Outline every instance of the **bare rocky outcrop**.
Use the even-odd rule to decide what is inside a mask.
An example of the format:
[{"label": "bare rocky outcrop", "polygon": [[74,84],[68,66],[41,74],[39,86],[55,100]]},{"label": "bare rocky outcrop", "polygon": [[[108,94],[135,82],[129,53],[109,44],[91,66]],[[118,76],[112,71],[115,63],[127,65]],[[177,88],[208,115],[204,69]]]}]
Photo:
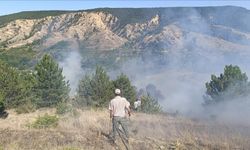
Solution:
[{"label": "bare rocky outcrop", "polygon": [[72,13],[60,15],[61,16],[48,17],[40,19],[26,20],[28,19],[16,20],[11,22],[7,24],[7,26],[0,28],[0,32],[1,38],[0,42],[5,42],[8,47],[16,47],[30,43],[36,40],[43,40],[45,46],[50,46],[60,41],[69,41],[73,39],[83,41],[87,48],[96,49],[109,49],[116,48],[122,45],[127,40],[112,32],[112,27],[113,29],[118,19],[109,14],[99,13],[93,13],[81,12],[79,13]]}]

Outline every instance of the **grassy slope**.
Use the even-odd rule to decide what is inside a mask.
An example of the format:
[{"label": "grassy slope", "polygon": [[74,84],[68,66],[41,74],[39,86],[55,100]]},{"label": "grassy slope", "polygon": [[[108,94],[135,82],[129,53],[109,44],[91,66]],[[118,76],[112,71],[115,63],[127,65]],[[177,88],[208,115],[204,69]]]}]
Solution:
[{"label": "grassy slope", "polygon": [[[54,114],[55,110],[48,109],[46,110],[40,110],[33,113],[16,115],[13,111],[9,111],[9,116],[4,120],[0,119],[0,144],[1,146],[11,150],[20,149],[51,149],[59,150],[72,149],[113,149],[106,136],[111,131],[111,123],[109,118],[108,111],[99,110],[97,111],[92,110],[78,111],[78,114],[71,118],[70,115],[60,116],[59,126],[54,129],[45,130],[43,129],[37,130],[28,128],[26,124],[33,122],[37,117],[46,113],[50,114]],[[182,149],[221,149],[219,150],[236,148],[243,149],[249,149],[250,145],[248,141],[250,137],[249,129],[250,127],[236,127],[223,124],[219,124],[214,122],[194,121],[179,116],[159,115],[151,115],[136,113],[130,119],[130,123],[131,137],[130,141],[132,149],[138,150],[141,149],[149,150],[154,149],[167,149],[171,147]],[[117,143],[122,147],[121,140]]]},{"label": "grassy slope", "polygon": [[35,57],[37,54],[38,53],[33,50],[33,46],[31,45],[27,45],[16,48],[12,48],[8,50],[1,50],[0,48],[0,60],[1,60],[7,63],[11,66],[16,67],[20,69],[26,69],[32,67],[34,65],[36,57],[35,59]]}]

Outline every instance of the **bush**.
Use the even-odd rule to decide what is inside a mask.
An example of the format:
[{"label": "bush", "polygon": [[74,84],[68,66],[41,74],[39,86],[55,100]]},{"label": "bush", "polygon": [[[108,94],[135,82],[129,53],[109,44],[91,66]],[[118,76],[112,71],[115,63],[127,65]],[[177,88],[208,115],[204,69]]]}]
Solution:
[{"label": "bush", "polygon": [[56,113],[59,114],[64,114],[72,111],[72,107],[68,104],[65,102],[61,102],[57,105],[56,109]]},{"label": "bush", "polygon": [[43,116],[39,116],[35,122],[31,124],[31,127],[38,129],[45,128],[53,128],[57,127],[59,119],[57,116],[55,116],[46,114]]}]

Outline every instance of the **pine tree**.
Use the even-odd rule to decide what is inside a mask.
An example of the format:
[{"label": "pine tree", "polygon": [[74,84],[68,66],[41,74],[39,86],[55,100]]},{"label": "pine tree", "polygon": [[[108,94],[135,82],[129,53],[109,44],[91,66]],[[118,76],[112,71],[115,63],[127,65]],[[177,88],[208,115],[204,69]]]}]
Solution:
[{"label": "pine tree", "polygon": [[116,80],[113,81],[113,83],[115,87],[115,88],[119,88],[121,90],[122,94],[123,98],[124,96],[132,105],[136,100],[136,87],[134,86],[132,86],[131,82],[128,77],[124,74],[122,72],[122,74],[118,76]]},{"label": "pine tree", "polygon": [[34,92],[34,87],[36,83],[36,79],[34,75],[34,72],[29,70],[24,70],[19,72],[19,92],[20,94],[18,102],[16,104],[16,112],[19,113],[28,113],[34,111],[36,108],[36,96]]},{"label": "pine tree", "polygon": [[37,83],[35,87],[35,91],[38,98],[37,105],[39,107],[49,107],[54,106],[63,101],[68,99],[69,90],[69,86],[68,82],[65,81],[65,77],[62,74],[62,68],[59,68],[58,64],[56,63],[50,55],[46,54],[47,55],[44,55],[40,62],[39,61],[35,67]]},{"label": "pine tree", "polygon": [[114,94],[114,88],[112,83],[109,78],[109,77],[106,72],[102,67],[98,66],[97,67],[95,73],[91,82],[90,82],[93,89],[92,94],[93,92],[92,100],[95,106],[101,107],[106,106],[107,106],[111,98],[113,98]]},{"label": "pine tree", "polygon": [[215,75],[211,75],[211,81],[206,83],[206,95],[204,96],[205,100],[205,105],[210,104],[214,104],[225,100],[229,100],[234,99],[238,97],[243,96],[249,93],[249,85],[248,78],[246,74],[241,72],[240,68],[238,66],[228,65],[230,66],[225,66],[224,71],[225,72],[219,75],[221,76],[216,77]]},{"label": "pine tree", "polygon": [[94,74],[91,76],[84,76],[84,77],[80,82],[78,89],[78,100],[77,100],[79,104],[86,104],[86,106],[104,107],[108,107],[107,106],[109,102],[114,96],[114,87],[108,76],[106,72],[102,67],[98,66],[97,67]]},{"label": "pine tree", "polygon": [[17,97],[21,94],[18,93],[20,92],[18,79],[19,77],[17,70],[17,69],[10,67],[6,64],[2,62],[0,62],[0,73],[1,71],[0,78],[0,97],[1,97],[3,101],[5,106],[8,108],[12,108],[16,106],[16,102],[17,103],[19,98]]},{"label": "pine tree", "polygon": [[31,71],[23,70],[19,70],[15,68],[11,67],[6,64],[2,62],[0,62],[0,73],[1,71],[0,78],[0,92],[1,102],[3,102],[4,107],[8,108],[18,108],[21,106],[27,106],[27,104],[33,105],[34,96],[33,91],[33,89],[35,81],[34,77]]},{"label": "pine tree", "polygon": [[92,101],[91,99],[93,94],[92,94],[91,77],[87,75],[86,75],[80,80],[77,91],[77,96],[76,100],[77,102],[77,106],[81,106],[79,107],[86,106],[90,106],[92,105]]}]

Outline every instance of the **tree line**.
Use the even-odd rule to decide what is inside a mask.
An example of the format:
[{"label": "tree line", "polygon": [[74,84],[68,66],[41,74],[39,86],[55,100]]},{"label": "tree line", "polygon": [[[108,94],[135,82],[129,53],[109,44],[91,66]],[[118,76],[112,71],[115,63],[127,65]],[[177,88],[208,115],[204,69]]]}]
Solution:
[{"label": "tree line", "polygon": [[[50,55],[46,54],[35,66],[33,70],[20,70],[0,61],[0,113],[3,113],[5,109],[14,109],[19,113],[27,113],[43,107],[54,107],[59,108],[63,113],[67,108],[69,101],[74,105],[81,108],[88,107],[107,107],[109,102],[114,96],[114,89],[119,88],[122,92],[122,96],[126,97],[133,107],[134,102],[140,97],[141,103],[142,103],[140,111],[150,113],[161,112],[162,109],[158,102],[159,99],[164,99],[164,98],[154,85],[148,85],[145,90],[141,89],[137,89],[126,75],[122,73],[115,78],[117,79],[111,80],[106,71],[102,67],[97,66],[94,72],[91,74],[84,75],[80,81],[77,89],[77,93],[74,99],[70,101],[69,94],[70,89],[68,80],[67,82],[62,73],[62,69]],[[238,99],[239,98],[248,96],[250,92],[250,83],[246,74],[242,72],[238,66],[228,65],[224,67],[224,72],[217,77],[216,75],[211,75],[211,81],[205,83],[206,89],[203,106],[212,106],[222,102]]]},{"label": "tree line", "polygon": [[[34,70],[19,70],[16,68],[12,67],[5,63],[0,61],[0,112],[2,113],[6,109],[15,109],[19,113],[27,113],[43,107],[54,107],[58,108],[63,112],[64,112],[69,101],[74,105],[78,107],[107,107],[109,102],[114,96],[114,89],[119,88],[122,92],[122,96],[126,97],[132,105],[136,101],[138,93],[136,87],[132,85],[128,77],[123,73],[117,76],[116,80],[111,80],[106,71],[102,67],[98,66],[93,74],[85,75],[82,78],[79,82],[77,93],[74,100],[70,101],[69,94],[70,89],[68,80],[67,82],[62,73],[62,69],[50,55],[47,54],[35,65]],[[160,112],[161,108],[156,98],[153,98],[150,94],[146,93],[142,96],[141,100],[144,101],[142,107],[142,111],[151,113],[156,112]]]}]

